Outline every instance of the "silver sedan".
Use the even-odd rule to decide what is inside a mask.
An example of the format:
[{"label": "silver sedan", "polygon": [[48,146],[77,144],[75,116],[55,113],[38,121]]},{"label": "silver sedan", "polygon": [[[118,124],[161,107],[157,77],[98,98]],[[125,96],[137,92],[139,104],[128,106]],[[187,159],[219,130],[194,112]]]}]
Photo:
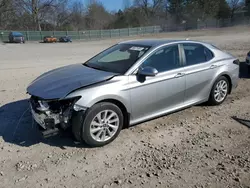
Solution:
[{"label": "silver sedan", "polygon": [[30,101],[33,117],[42,128],[45,136],[54,135],[57,131],[71,129],[75,138],[79,141],[83,141],[92,147],[103,146],[113,141],[118,135],[123,127],[136,124],[194,105],[207,102],[213,105],[217,105],[221,104],[237,85],[239,77],[239,60],[235,57],[225,52],[210,44],[198,41],[153,39],[151,40],[137,40],[118,43],[103,51],[84,63],[71,65],[56,69],[43,74],[36,79],[28,86],[27,91],[31,96]]}]

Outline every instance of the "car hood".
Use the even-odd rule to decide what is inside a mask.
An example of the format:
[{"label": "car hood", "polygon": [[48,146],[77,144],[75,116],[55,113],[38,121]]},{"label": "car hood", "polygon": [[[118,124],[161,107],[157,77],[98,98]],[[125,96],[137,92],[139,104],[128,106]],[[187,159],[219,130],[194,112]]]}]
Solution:
[{"label": "car hood", "polygon": [[107,72],[87,67],[82,64],[75,64],[73,65],[66,66],[52,70],[43,74],[34,80],[27,88],[27,92],[31,95],[44,99],[48,100],[49,99],[58,99],[63,98],[71,92],[77,89],[105,81],[119,74],[115,73]]}]

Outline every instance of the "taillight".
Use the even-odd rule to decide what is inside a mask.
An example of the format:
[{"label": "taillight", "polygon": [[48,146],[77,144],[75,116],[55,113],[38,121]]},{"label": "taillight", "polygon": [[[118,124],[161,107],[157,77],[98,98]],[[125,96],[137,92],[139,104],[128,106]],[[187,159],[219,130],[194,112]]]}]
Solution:
[{"label": "taillight", "polygon": [[239,59],[237,59],[233,61],[233,64],[240,65],[240,63]]}]

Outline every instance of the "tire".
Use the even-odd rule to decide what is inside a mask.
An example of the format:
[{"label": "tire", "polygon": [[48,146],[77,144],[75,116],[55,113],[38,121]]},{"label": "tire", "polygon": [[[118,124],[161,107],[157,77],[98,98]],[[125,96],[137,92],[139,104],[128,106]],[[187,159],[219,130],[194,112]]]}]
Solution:
[{"label": "tire", "polygon": [[[72,131],[74,136],[76,140],[80,141],[84,141],[85,143],[91,147],[100,147],[108,144],[115,140],[116,138],[119,134],[123,126],[124,119],[123,114],[120,108],[114,104],[112,103],[107,102],[104,102],[96,104],[86,111],[86,113],[81,112],[77,112],[76,115],[73,116],[72,121]],[[106,119],[108,121],[111,119],[111,121],[110,122],[116,120],[115,125],[111,123],[109,124],[104,124],[106,123],[101,124],[97,117],[99,115],[104,116],[106,111],[107,112],[106,117],[107,117],[111,117],[109,120]],[[92,133],[90,132],[92,132],[97,129],[99,130]],[[100,118],[104,120],[106,118]],[[113,117],[115,118],[112,120],[112,116]],[[99,132],[101,134],[98,136]],[[112,127],[108,126],[111,125]]]},{"label": "tire", "polygon": [[[211,105],[219,105],[223,103],[226,99],[229,92],[229,83],[228,79],[224,76],[222,76],[218,78],[215,82],[211,90],[210,95],[208,102]],[[222,92],[224,96],[220,100],[216,99],[216,96],[215,95],[218,90],[216,90],[219,83],[223,83],[226,84],[226,91]]]}]

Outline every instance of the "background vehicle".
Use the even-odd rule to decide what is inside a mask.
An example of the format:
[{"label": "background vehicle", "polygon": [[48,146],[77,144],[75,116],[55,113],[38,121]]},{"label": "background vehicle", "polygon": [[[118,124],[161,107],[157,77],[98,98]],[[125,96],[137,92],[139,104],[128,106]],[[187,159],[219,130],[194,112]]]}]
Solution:
[{"label": "background vehicle", "polygon": [[53,36],[46,36],[43,38],[43,42],[48,43],[50,43],[57,42],[57,38]]},{"label": "background vehicle", "polygon": [[239,77],[239,60],[231,55],[220,50],[212,45],[202,42],[182,40],[178,41],[166,40],[138,40],[119,43],[105,50],[83,64],[76,64],[56,69],[43,74],[35,80],[28,86],[27,91],[31,96],[31,110],[34,118],[44,130],[45,134],[56,131],[60,128],[65,129],[71,127],[75,138],[80,141],[84,141],[91,146],[103,146],[113,141],[118,135],[123,126],[133,125],[145,121],[197,104],[205,102],[215,105],[223,103],[227,96],[237,85]]},{"label": "background vehicle", "polygon": [[64,37],[60,37],[59,40],[61,42],[72,42],[72,38],[69,36],[62,36]]},{"label": "background vehicle", "polygon": [[248,70],[250,73],[250,50],[247,54],[246,61],[246,65],[248,66]]},{"label": "background vehicle", "polygon": [[9,35],[9,42],[12,43],[25,43],[25,39],[23,34],[19,32],[10,32]]}]

